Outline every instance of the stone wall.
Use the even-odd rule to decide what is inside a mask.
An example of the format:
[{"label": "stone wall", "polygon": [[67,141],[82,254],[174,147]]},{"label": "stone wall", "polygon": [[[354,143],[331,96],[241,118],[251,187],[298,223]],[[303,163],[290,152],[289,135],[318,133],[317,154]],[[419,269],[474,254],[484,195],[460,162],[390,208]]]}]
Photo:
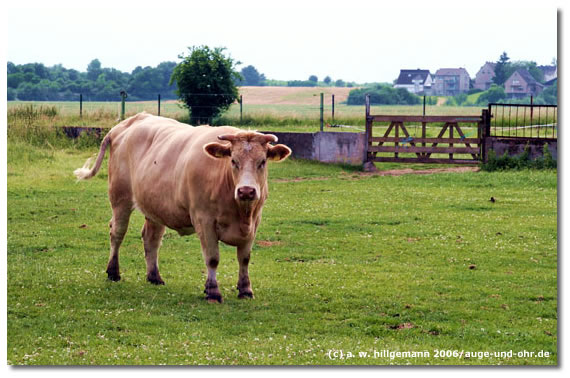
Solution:
[{"label": "stone wall", "polygon": [[366,158],[366,138],[365,133],[339,132],[294,133],[286,132],[275,132],[267,131],[266,133],[270,133],[276,135],[279,139],[278,143],[282,143],[288,146],[292,149],[292,157],[313,160],[328,163],[340,163],[356,165],[360,165],[364,163]]},{"label": "stone wall", "polygon": [[530,158],[533,159],[543,155],[543,148],[546,143],[554,160],[557,160],[557,139],[520,138],[510,138],[488,137],[485,140],[485,155],[487,158],[490,150],[495,151],[497,157],[502,156],[506,151],[510,157],[511,156],[519,155],[523,153],[526,146],[528,145],[530,149]]}]

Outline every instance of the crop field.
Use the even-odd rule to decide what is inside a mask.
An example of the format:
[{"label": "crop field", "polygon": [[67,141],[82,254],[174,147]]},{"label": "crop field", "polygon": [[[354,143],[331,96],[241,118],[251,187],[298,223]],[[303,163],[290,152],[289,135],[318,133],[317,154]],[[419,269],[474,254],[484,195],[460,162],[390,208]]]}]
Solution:
[{"label": "crop field", "polygon": [[[250,273],[255,300],[239,300],[235,288],[238,272],[235,249],[222,245],[218,280],[224,304],[207,304],[202,293],[206,273],[197,236],[180,237],[170,230],[165,235],[160,254],[161,274],[167,285],[157,287],[146,282],[144,255],[140,234],[144,217],[135,211],[121,251],[121,282],[108,282],[105,271],[109,252],[108,225],[111,213],[107,197],[106,161],[96,178],[77,184],[71,172],[97,151],[95,146],[31,144],[11,136],[8,140],[7,247],[7,363],[13,365],[143,365],[147,364],[286,365],[385,365],[389,364],[444,365],[554,365],[558,364],[557,217],[557,173],[549,170],[443,172],[432,167],[377,164],[384,174],[365,174],[355,167],[290,160],[269,166],[270,194],[252,254]],[[420,170],[425,174],[400,174]]]}]

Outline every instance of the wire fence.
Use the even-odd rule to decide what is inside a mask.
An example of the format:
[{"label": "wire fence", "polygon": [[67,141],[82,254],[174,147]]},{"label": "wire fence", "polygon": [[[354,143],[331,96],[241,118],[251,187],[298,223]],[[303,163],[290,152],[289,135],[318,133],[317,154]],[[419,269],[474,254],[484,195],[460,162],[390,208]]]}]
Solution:
[{"label": "wire fence", "polygon": [[557,139],[558,126],[558,116],[557,105],[512,104],[490,103],[488,109],[490,116],[490,128],[491,136],[517,138],[522,138]]},{"label": "wire fence", "polygon": [[[279,106],[270,103],[264,104],[247,104],[247,115],[244,111],[244,98],[241,94],[237,100],[231,101],[236,95],[223,93],[205,94],[187,94],[188,105],[177,99],[170,99],[164,100],[157,94],[157,100],[143,101],[128,101],[126,95],[124,101],[119,96],[117,101],[92,101],[86,96],[80,95],[78,101],[45,102],[21,101],[10,103],[9,107],[25,106],[50,107],[62,116],[77,120],[110,119],[122,119],[144,111],[153,114],[201,124],[212,124],[216,121],[221,122],[229,122],[233,124],[251,123],[253,117],[259,120],[276,119],[292,119],[318,121],[320,116],[322,124],[325,120],[324,105],[323,100],[320,104],[299,104]],[[212,110],[219,108],[218,104],[224,104],[228,107],[222,112],[218,113]],[[334,104],[332,104],[333,113],[327,117],[327,121],[334,117]]]}]

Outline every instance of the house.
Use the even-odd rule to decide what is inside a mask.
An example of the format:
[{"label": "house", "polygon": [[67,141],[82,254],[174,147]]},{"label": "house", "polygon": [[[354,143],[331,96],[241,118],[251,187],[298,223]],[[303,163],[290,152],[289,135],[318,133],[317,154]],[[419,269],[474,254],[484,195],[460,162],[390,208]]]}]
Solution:
[{"label": "house", "polygon": [[493,79],[495,76],[495,71],[496,63],[490,62],[486,62],[479,70],[476,75],[474,82],[473,87],[484,91],[490,88],[491,84],[493,84]]},{"label": "house", "polygon": [[521,98],[531,96],[535,96],[542,92],[545,86],[536,80],[532,76],[528,71],[523,69],[519,69],[512,74],[504,83],[506,95],[511,98]]},{"label": "house", "polygon": [[400,70],[400,74],[395,83],[393,87],[396,88],[405,88],[410,92],[419,95],[430,95],[431,93],[432,82],[433,82],[432,76],[429,70],[423,70],[419,69],[415,70],[410,70],[404,69]]},{"label": "house", "polygon": [[543,73],[543,78],[545,82],[549,82],[557,78],[557,67],[558,66],[555,65],[551,66],[538,66],[538,67]]},{"label": "house", "polygon": [[453,96],[458,94],[467,92],[469,90],[470,80],[469,73],[463,68],[442,68],[437,71],[434,76],[434,81],[432,85],[432,92],[434,95],[449,96]]}]

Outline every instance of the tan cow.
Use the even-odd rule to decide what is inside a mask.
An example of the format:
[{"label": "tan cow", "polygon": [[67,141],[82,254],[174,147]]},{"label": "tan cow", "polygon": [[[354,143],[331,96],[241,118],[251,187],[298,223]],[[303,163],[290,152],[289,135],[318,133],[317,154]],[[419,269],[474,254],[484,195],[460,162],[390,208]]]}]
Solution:
[{"label": "tan cow", "polygon": [[236,247],[239,265],[238,298],[253,297],[248,271],[251,249],[261,218],[263,205],[268,195],[266,160],[280,161],[289,156],[292,151],[286,146],[269,144],[277,141],[277,137],[230,127],[189,126],[167,118],[140,113],[120,123],[111,129],[102,142],[95,165],[89,170],[90,161],[73,172],[80,181],[94,176],[100,168],[106,149],[111,146],[108,169],[109,195],[113,214],[110,224],[110,256],[107,268],[108,279],[115,281],[120,280],[119,265],[119,249],[127,229],[130,215],[136,207],[146,216],[142,231],[147,269],[147,280],[155,284],[164,284],[158,270],[158,251],[166,227],[176,230],[180,235],[198,234],[208,273],[204,291],[208,300],[222,302],[216,279],[216,271],[219,261],[218,240]]}]

